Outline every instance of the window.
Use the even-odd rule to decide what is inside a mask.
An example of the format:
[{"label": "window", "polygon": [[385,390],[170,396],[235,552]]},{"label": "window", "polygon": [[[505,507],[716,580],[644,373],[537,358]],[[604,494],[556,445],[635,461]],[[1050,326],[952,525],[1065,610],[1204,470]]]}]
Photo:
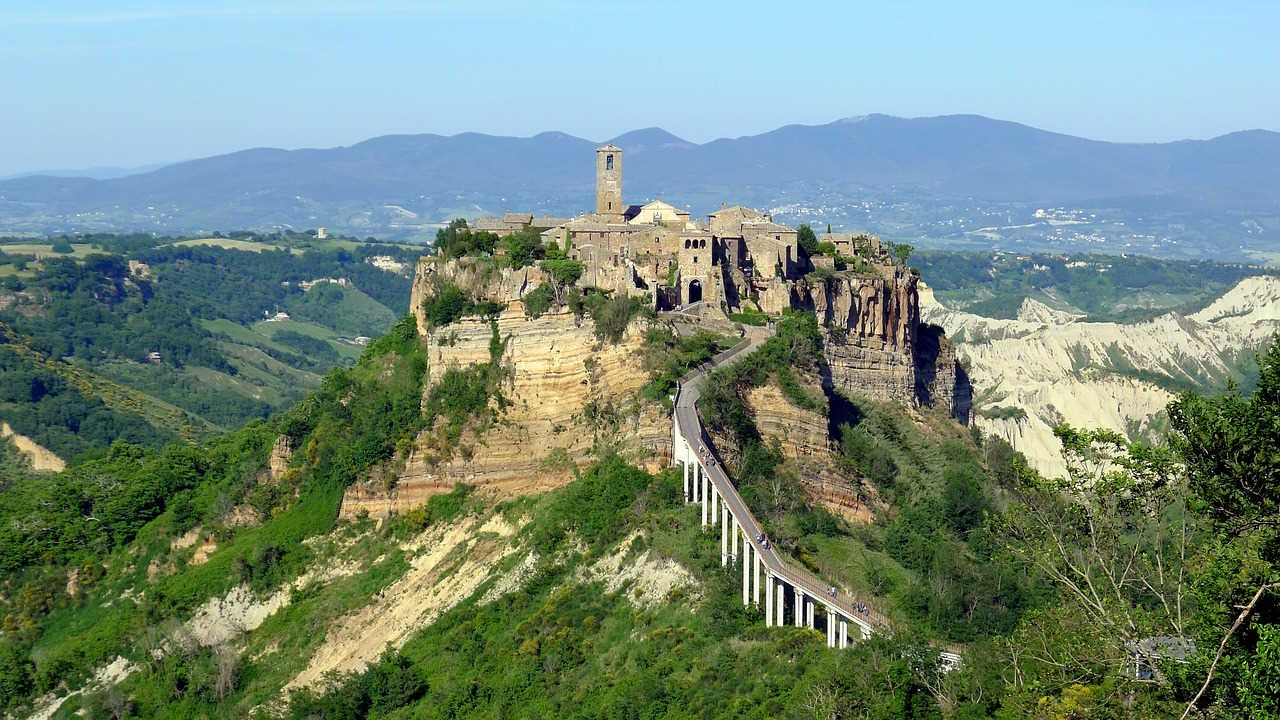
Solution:
[{"label": "window", "polygon": [[606,155],[606,170],[611,172],[614,168],[614,157],[611,155]]}]

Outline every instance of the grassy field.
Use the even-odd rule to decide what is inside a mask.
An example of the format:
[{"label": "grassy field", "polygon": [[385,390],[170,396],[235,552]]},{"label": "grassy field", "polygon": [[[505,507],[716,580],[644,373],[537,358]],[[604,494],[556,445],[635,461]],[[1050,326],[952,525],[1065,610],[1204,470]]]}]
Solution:
[{"label": "grassy field", "polygon": [[323,323],[338,333],[350,337],[362,335],[376,337],[388,331],[398,318],[394,312],[354,286],[340,288],[330,284],[320,284],[303,294],[288,296],[283,308],[296,320]]},{"label": "grassy field", "polygon": [[[226,238],[200,238],[174,242],[173,246],[203,246],[257,252],[261,252],[269,250],[281,250],[288,249],[284,246]],[[299,255],[304,251],[297,249],[290,249],[291,253]]]},{"label": "grassy field", "polygon": [[292,319],[281,321],[261,321],[252,325],[252,332],[256,335],[274,340],[275,334],[286,330],[329,342],[342,357],[353,359],[358,358],[363,348],[360,346],[338,341],[338,334],[328,328],[308,321]]},{"label": "grassy field", "polygon": [[0,250],[10,255],[33,255],[38,259],[66,257],[82,258],[95,252],[101,252],[94,249],[91,244],[83,243],[72,243],[73,253],[57,253],[52,250],[52,244],[44,243],[20,243],[0,245]]},{"label": "grassy field", "polygon": [[270,333],[258,332],[256,324],[253,329],[224,318],[219,318],[214,320],[202,320],[201,325],[210,332],[227,336],[236,342],[248,345],[268,347],[281,351],[288,351],[285,346],[272,342]]}]

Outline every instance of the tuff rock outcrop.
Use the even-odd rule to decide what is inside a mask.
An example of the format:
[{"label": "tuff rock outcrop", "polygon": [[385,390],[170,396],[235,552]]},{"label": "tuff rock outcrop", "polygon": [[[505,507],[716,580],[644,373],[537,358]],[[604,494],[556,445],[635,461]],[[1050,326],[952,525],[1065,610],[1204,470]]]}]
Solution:
[{"label": "tuff rock outcrop", "polygon": [[469,294],[472,298],[503,303],[523,298],[526,293],[536,288],[547,279],[546,274],[536,265],[514,270],[508,267],[499,267],[489,258],[465,257],[442,263],[432,256],[424,256],[418,260],[411,292],[410,308],[417,320],[419,333],[425,335],[429,329],[421,309],[422,302],[431,295],[440,280],[451,282]]},{"label": "tuff rock outcrop", "polygon": [[937,326],[921,326],[917,275],[902,267],[879,265],[873,273],[841,272],[822,277],[811,276],[791,285],[790,307],[810,308],[816,313],[824,333],[823,352],[829,368],[831,386],[847,394],[906,404],[941,408],[963,423],[968,423],[972,389],[954,351]]},{"label": "tuff rock outcrop", "polygon": [[[496,330],[504,346],[499,361],[503,375],[500,391],[508,403],[493,426],[466,430],[457,447],[443,453],[432,441],[432,428],[419,435],[403,464],[388,476],[375,476],[348,489],[340,515],[352,518],[363,511],[376,518],[422,505],[430,496],[449,492],[459,481],[475,486],[478,490],[507,498],[558,487],[572,479],[574,468],[586,461],[594,446],[609,444],[640,464],[657,471],[670,456],[670,420],[660,406],[633,402],[648,376],[638,370],[644,329],[635,322],[619,343],[599,343],[591,319],[579,319],[567,311],[549,313],[537,319],[527,318],[519,301],[513,301],[496,320]],[[485,320],[469,318],[423,335],[430,357],[424,398],[449,368],[490,362],[494,327]]]},{"label": "tuff rock outcrop", "polygon": [[[746,404],[765,442],[777,443],[784,457],[791,461],[811,502],[816,502],[854,522],[871,522],[874,511],[874,492],[869,484],[861,484],[854,474],[838,467],[838,451],[830,435],[827,413],[799,408],[787,400],[778,387],[770,383],[747,391]],[[811,397],[822,397],[821,383],[813,382],[805,389]]]}]

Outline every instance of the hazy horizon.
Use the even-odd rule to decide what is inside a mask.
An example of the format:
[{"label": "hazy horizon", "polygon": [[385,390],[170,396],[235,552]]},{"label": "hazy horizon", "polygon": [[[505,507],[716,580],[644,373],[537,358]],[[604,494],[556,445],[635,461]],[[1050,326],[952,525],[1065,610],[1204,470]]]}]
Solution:
[{"label": "hazy horizon", "polygon": [[0,177],[42,170],[155,165],[258,147],[304,148],[349,145],[378,135],[468,132],[527,137],[549,129],[596,140],[655,125],[693,142],[756,134],[788,124],[818,124],[873,112],[905,117],[977,114],[1080,137],[1115,142],[1154,142],[1208,138],[1240,130],[1280,128],[1279,49],[1266,36],[1280,21],[1280,7],[1256,2],[1239,3],[1231,12],[1187,2],[1144,9],[1090,4],[1047,9],[998,2],[978,7],[933,3],[905,9],[827,3],[746,11],[738,4],[620,3],[604,7],[568,0],[546,3],[304,3],[293,0],[102,4],[73,0],[43,10],[0,9],[0,56],[12,71],[13,111],[0,119]]},{"label": "hazy horizon", "polygon": [[[471,134],[501,137],[531,138],[548,133],[564,133],[565,131],[554,129],[546,129],[524,134],[510,134],[506,135],[467,130],[456,133],[391,133],[366,137],[347,143],[322,146],[315,145],[290,147],[259,145],[231,148],[205,156],[179,158],[136,165],[105,165],[86,167],[65,167],[22,170],[0,176],[0,180],[5,180],[40,175],[110,179],[147,172],[171,165],[253,149],[306,150],[325,150],[350,146],[381,137],[401,135],[438,135],[450,137]],[[581,139],[598,142],[607,142],[633,132],[651,130],[660,130],[671,134],[682,140],[701,145],[716,141],[746,137],[742,135],[721,135],[697,142],[661,126],[648,126],[628,129],[605,137],[590,138],[565,133]],[[1253,131],[1278,132],[1267,128],[1241,128],[1206,137],[1191,137],[1152,141],[1115,141],[1079,136],[1086,140],[1123,144],[1161,144],[1186,141],[1203,141],[1236,133]],[[788,123],[761,132],[767,133],[780,128],[793,125],[815,126],[855,120],[860,116],[833,119],[827,123]],[[925,119],[969,114],[949,114],[912,117],[888,116],[906,120]],[[1014,122],[1003,118],[987,118],[995,121]],[[1035,128],[1050,132],[1059,132],[1048,128]],[[883,113],[868,113],[868,115],[888,115]]]}]

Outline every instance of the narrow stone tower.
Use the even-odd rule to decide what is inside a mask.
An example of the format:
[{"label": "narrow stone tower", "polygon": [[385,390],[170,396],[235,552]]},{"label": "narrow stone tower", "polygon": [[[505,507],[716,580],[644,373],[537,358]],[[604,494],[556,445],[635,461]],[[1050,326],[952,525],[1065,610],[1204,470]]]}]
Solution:
[{"label": "narrow stone tower", "polygon": [[596,176],[596,213],[613,220],[621,221],[625,208],[622,202],[622,149],[611,144],[607,144],[597,149]]}]

